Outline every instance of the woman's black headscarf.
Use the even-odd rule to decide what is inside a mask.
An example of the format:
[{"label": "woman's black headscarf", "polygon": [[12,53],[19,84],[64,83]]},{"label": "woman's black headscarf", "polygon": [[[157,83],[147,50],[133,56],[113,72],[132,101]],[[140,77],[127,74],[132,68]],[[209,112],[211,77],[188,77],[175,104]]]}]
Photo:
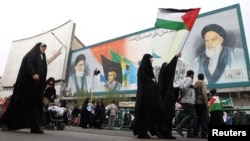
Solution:
[{"label": "woman's black headscarf", "polygon": [[150,58],[152,58],[152,55],[148,54],[144,54],[144,55],[141,62],[139,69],[140,70],[141,69],[145,71],[147,75],[148,75],[153,78],[155,78],[153,71],[153,67],[151,61],[150,63]]}]

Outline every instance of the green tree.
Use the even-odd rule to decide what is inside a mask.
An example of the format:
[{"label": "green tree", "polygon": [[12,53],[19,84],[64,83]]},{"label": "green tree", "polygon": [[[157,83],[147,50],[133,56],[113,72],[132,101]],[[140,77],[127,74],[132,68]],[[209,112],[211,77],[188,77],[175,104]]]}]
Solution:
[{"label": "green tree", "polygon": [[75,95],[76,99],[76,105],[82,105],[84,101],[87,97],[91,97],[91,92],[90,92],[86,90],[82,90],[78,91]]}]

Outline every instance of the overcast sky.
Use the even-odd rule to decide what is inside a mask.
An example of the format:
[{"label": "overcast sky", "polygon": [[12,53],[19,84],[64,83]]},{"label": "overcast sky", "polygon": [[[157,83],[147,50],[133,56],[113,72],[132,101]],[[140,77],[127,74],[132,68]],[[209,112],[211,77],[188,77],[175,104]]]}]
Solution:
[{"label": "overcast sky", "polygon": [[77,24],[75,34],[86,46],[98,43],[149,28],[153,27],[157,16],[157,12],[158,8],[171,8],[184,9],[201,7],[200,14],[206,12],[240,3],[240,5],[247,43],[249,46],[250,38],[250,20],[249,16],[250,10],[249,6],[250,2],[249,0],[88,0],[20,0],[2,0],[0,3],[0,15],[1,19],[0,30],[0,76],[3,75],[12,41],[26,38],[37,35],[57,27],[70,20]]}]

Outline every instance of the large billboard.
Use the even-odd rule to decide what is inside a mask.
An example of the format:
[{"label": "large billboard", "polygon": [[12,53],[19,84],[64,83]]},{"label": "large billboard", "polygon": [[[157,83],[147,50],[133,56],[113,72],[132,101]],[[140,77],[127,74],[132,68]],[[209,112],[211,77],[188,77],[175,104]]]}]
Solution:
[{"label": "large billboard", "polygon": [[240,9],[240,4],[230,6],[219,9],[206,13],[199,15],[199,16],[190,34],[183,50],[183,54],[188,52],[188,55],[184,55],[186,61],[190,63],[190,68],[195,70],[196,74],[199,73],[204,73],[207,83],[210,88],[228,88],[249,86],[249,63],[248,48],[246,42],[244,30]]},{"label": "large billboard", "polygon": [[[249,68],[249,60],[240,11],[240,7],[238,4],[226,7],[199,15],[195,23],[191,32],[184,30],[175,31],[166,29],[156,28],[151,28],[114,39],[71,52],[66,76],[67,84],[67,88],[73,97],[80,90],[86,90],[92,92],[96,95],[106,94],[108,92],[115,92],[121,94],[135,94],[137,87],[137,70],[143,55],[146,53],[152,54],[154,59],[153,64],[156,77],[163,62],[169,62],[177,52],[181,51],[182,55],[177,64],[175,75],[174,86],[178,86],[180,81],[185,77],[187,70],[191,69],[195,71],[194,82],[198,73],[204,73],[209,87],[223,88],[247,86],[250,84],[248,76]],[[219,39],[209,35],[210,31],[219,35]],[[200,62],[200,57],[205,62]],[[208,52],[212,56],[206,56]],[[217,50],[218,45],[221,49]]]},{"label": "large billboard", "polygon": [[[11,87],[15,84],[16,79],[22,59],[24,56],[36,43],[41,42],[47,44],[46,55],[46,57],[48,65],[48,69],[47,78],[52,77],[53,77],[57,80],[61,80],[65,76],[66,70],[64,69],[67,64],[67,63],[69,52],[74,34],[75,24],[73,21],[68,21],[62,25],[49,31],[43,33],[35,36],[19,40],[13,41],[11,45],[10,51],[2,80],[2,84],[0,84],[4,87]],[[63,41],[63,46],[57,39],[57,38]]]}]

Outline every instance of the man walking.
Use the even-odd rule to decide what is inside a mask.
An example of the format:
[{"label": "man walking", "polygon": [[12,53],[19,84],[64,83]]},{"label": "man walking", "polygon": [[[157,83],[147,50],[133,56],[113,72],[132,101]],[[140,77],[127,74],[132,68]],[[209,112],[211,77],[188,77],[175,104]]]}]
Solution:
[{"label": "man walking", "polygon": [[193,138],[192,125],[192,120],[195,119],[195,106],[194,108],[195,100],[195,93],[193,85],[192,86],[193,81],[194,71],[192,70],[188,70],[186,74],[186,76],[181,82],[179,87],[182,92],[182,97],[180,101],[181,104],[184,110],[185,116],[180,122],[177,126],[176,130],[179,135],[184,136],[183,132],[182,134],[182,128],[185,126],[183,125],[187,125],[187,138]]}]

